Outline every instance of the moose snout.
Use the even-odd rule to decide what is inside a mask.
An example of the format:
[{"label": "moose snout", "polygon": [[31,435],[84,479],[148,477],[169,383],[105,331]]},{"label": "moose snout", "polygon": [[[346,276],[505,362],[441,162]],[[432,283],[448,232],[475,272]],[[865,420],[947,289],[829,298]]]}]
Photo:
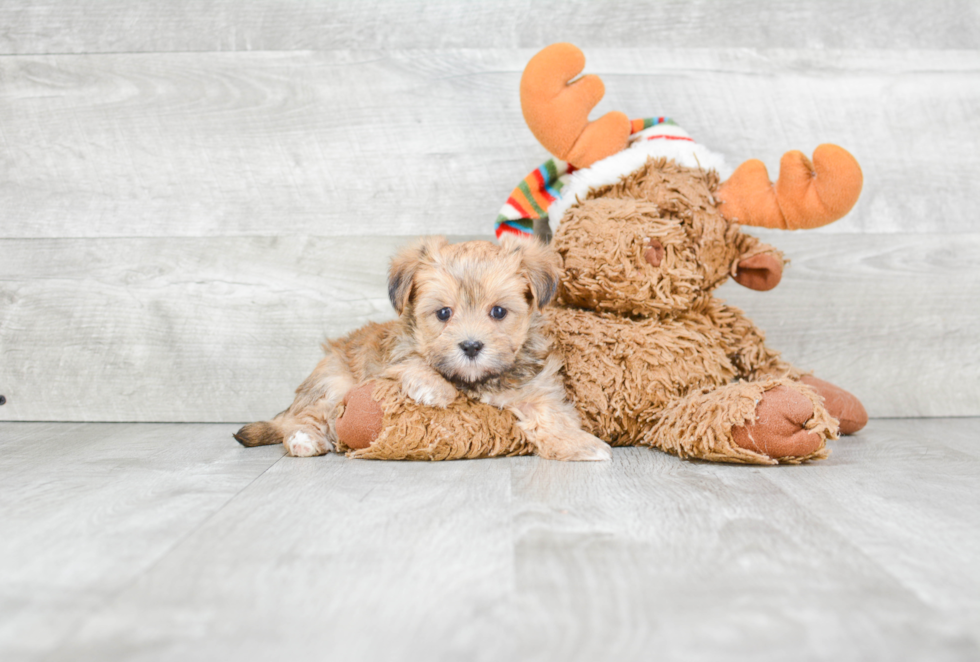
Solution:
[{"label": "moose snout", "polygon": [[644,254],[644,259],[652,266],[659,267],[664,257],[664,249],[662,244],[656,240],[651,240],[648,244],[647,249]]},{"label": "moose snout", "polygon": [[458,345],[465,354],[471,359],[475,358],[477,356],[484,346],[483,342],[475,340],[467,340],[462,342]]}]

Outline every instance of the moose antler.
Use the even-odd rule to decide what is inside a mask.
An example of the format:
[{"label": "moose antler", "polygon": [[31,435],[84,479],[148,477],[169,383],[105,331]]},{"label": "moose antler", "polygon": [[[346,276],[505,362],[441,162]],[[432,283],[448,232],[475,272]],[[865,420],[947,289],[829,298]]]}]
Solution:
[{"label": "moose antler", "polygon": [[727,181],[720,185],[715,196],[719,203],[719,210],[725,218],[747,225],[784,229],[810,229],[828,224],[839,219],[849,212],[859,197],[863,183],[862,171],[854,157],[841,147],[831,144],[822,144],[814,150],[812,163],[801,151],[786,152],[781,159],[779,178],[775,184],[771,183],[765,166],[761,161],[753,159],[742,163]]},{"label": "moose antler", "polygon": [[520,87],[522,109],[527,125],[538,140],[549,152],[579,168],[584,168],[625,148],[630,134],[630,120],[621,112],[610,112],[591,123],[588,119],[589,112],[604,96],[604,85],[596,75],[587,75],[572,81],[584,68],[585,58],[580,49],[569,43],[557,43],[543,49],[530,60],[524,70]]}]

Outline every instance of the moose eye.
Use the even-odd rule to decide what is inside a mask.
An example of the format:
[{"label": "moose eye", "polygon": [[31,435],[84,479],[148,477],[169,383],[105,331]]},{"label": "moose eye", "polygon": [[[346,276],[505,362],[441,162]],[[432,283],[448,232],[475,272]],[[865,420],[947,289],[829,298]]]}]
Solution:
[{"label": "moose eye", "polygon": [[507,310],[499,306],[495,306],[491,308],[490,314],[494,319],[499,320],[503,319],[507,315]]},{"label": "moose eye", "polygon": [[437,317],[440,321],[445,322],[449,320],[452,314],[452,309],[447,307],[440,309],[435,313]]}]

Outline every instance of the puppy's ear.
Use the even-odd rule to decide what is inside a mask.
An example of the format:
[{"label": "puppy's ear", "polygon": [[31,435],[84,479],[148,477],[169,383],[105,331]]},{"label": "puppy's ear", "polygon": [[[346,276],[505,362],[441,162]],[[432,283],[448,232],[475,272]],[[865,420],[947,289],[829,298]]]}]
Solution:
[{"label": "puppy's ear", "polygon": [[561,261],[556,251],[534,238],[526,238],[505,234],[501,239],[501,245],[505,252],[520,255],[522,271],[529,282],[529,292],[533,303],[540,309],[547,305],[553,298],[556,292],[561,270]]},{"label": "puppy's ear", "polygon": [[438,253],[439,249],[448,243],[444,237],[426,237],[400,250],[392,259],[389,266],[388,285],[389,298],[397,313],[401,316],[411,297],[415,275],[421,266],[432,261],[433,257]]}]

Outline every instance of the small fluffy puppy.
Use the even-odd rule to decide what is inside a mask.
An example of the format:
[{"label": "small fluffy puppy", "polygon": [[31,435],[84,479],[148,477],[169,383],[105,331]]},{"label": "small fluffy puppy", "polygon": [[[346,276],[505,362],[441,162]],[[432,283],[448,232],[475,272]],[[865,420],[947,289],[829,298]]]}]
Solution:
[{"label": "small fluffy puppy", "polygon": [[242,428],[234,437],[245,446],[283,443],[291,456],[315,456],[334,450],[336,420],[345,394],[360,382],[375,378],[398,379],[405,394],[421,404],[444,408],[461,395],[512,411],[539,455],[556,460],[606,460],[612,456],[608,444],[581,429],[577,412],[567,401],[560,373],[562,359],[553,349],[541,310],[555,295],[560,266],[556,252],[534,240],[504,236],[499,246],[485,240],[450,244],[442,237],[426,238],[400,251],[392,260],[389,272],[389,296],[400,317],[384,324],[369,324],[341,339],[324,344],[326,356],[298,389],[292,406],[270,421],[252,423]]}]

